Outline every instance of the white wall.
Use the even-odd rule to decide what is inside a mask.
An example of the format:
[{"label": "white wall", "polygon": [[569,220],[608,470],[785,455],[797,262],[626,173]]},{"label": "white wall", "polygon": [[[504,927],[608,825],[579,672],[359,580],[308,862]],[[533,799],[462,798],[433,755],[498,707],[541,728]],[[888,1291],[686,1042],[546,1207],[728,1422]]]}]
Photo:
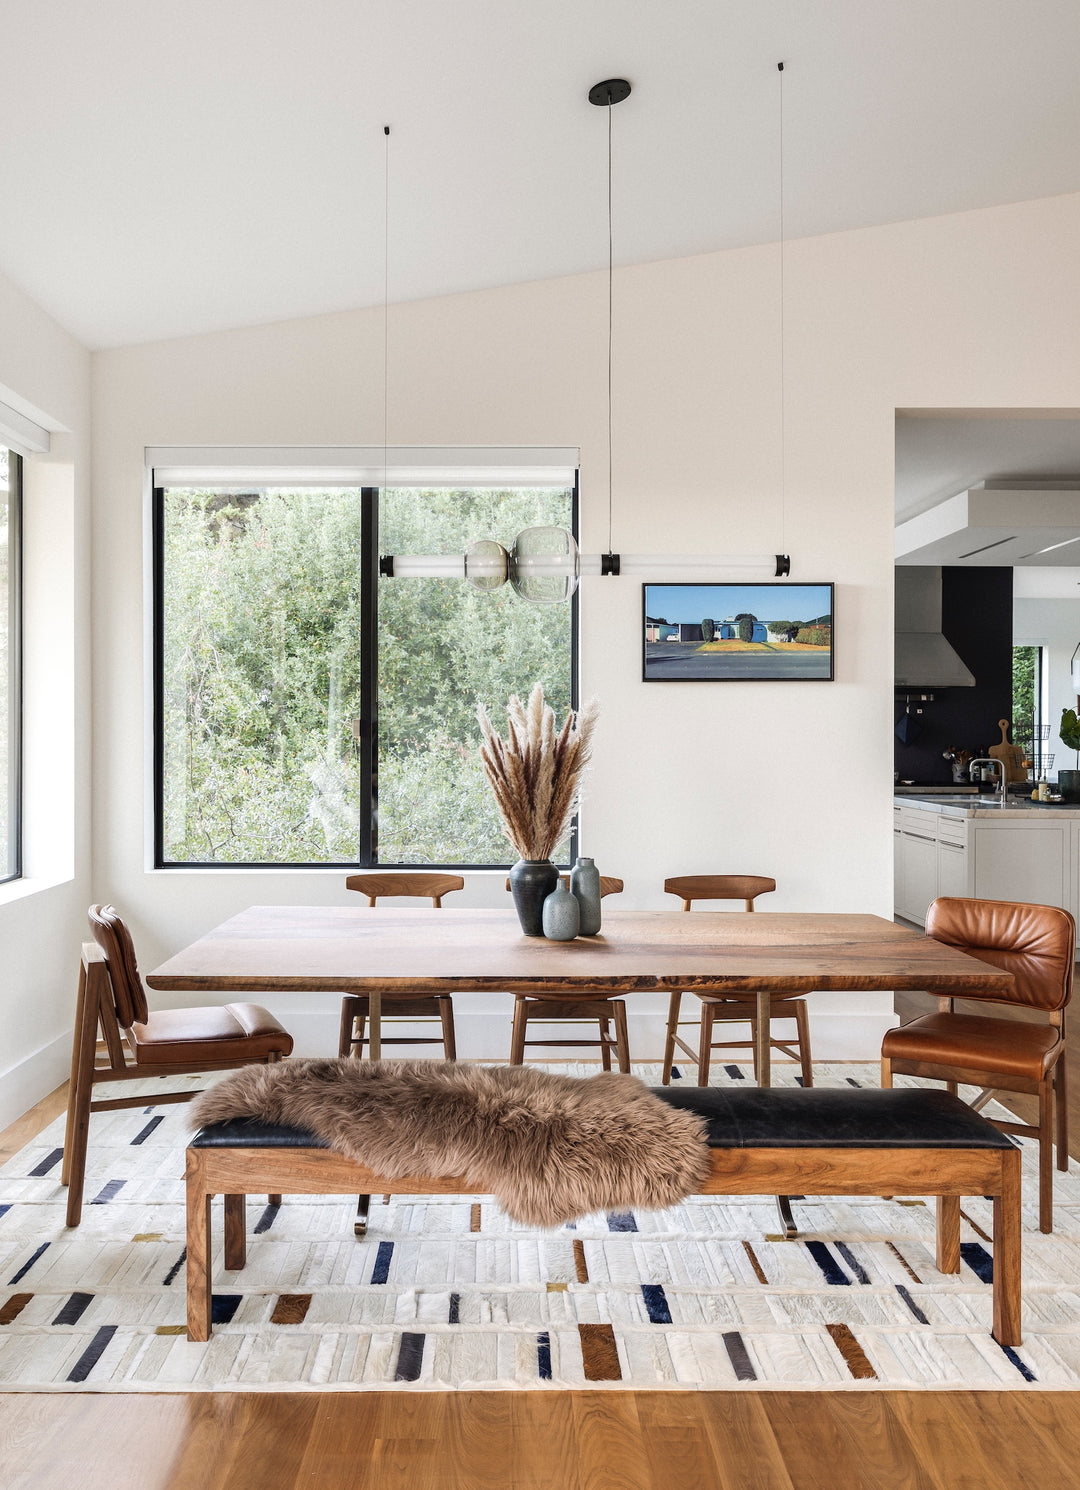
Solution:
[{"label": "white wall", "polygon": [[[619,270],[615,287],[615,548],[630,552],[791,551],[793,579],[836,580],[837,680],[831,684],[643,684],[640,680],[640,588],[632,579],[585,581],[582,598],[583,690],[599,696],[604,714],[582,831],[584,850],[627,881],[626,906],[660,907],[665,874],[708,870],[770,873],[779,881],[773,909],[891,912],[893,440],[895,408],[1080,406],[1080,196],[1068,197],[793,242],[787,258],[787,515],[782,529],[778,496],[776,247],[761,247]],[[346,314],[100,353],[94,359],[95,479],[95,706],[97,888],[129,913],[146,968],[236,910],[257,901],[346,903],[340,872],[151,872],[146,863],[143,450],[146,445],[381,443],[381,313]],[[390,442],[581,445],[584,548],[605,546],[605,279],[590,275],[404,305],[391,310]],[[816,997],[816,1051],[874,1056],[891,1000],[885,995]],[[309,1049],[333,1047],[333,999],[275,1003]],[[504,904],[501,876],[469,876],[468,902]],[[657,1023],[638,1027],[637,1052],[657,1047]],[[702,779],[701,752],[706,741],[722,766]]]},{"label": "white wall", "polygon": [[1046,648],[1046,721],[1051,731],[1047,749],[1056,756],[1051,776],[1055,777],[1059,768],[1074,769],[1077,763],[1075,754],[1063,745],[1058,734],[1062,709],[1077,709],[1077,691],[1071,682],[1071,658],[1080,640],[1080,568],[1018,568],[1014,570],[1013,645],[1038,645]]},{"label": "white wall", "polygon": [[0,1128],[12,1120],[67,1075],[80,942],[86,937],[85,913],[90,894],[89,354],[8,280],[0,279],[0,395],[53,430],[51,455],[29,457],[24,468],[24,879],[0,887],[0,1014],[5,1032],[0,1057]]}]

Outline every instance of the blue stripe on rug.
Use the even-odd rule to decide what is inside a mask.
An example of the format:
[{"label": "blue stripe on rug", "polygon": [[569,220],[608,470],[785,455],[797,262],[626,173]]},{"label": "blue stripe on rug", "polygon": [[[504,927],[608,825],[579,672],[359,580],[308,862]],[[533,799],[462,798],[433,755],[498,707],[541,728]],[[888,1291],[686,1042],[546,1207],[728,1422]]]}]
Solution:
[{"label": "blue stripe on rug", "polygon": [[960,1245],[961,1257],[983,1282],[991,1285],[993,1281],[993,1258],[980,1243],[967,1242]]},{"label": "blue stripe on rug", "polygon": [[90,1344],[80,1357],[66,1379],[71,1382],[81,1382],[86,1380],[110,1342],[117,1329],[117,1325],[107,1325],[98,1329]]},{"label": "blue stripe on rug", "polygon": [[63,1156],[63,1147],[52,1151],[31,1170],[28,1177],[42,1177],[50,1171]]},{"label": "blue stripe on rug", "polygon": [[449,1301],[448,1319],[447,1322],[451,1324],[460,1324],[460,1295],[457,1293],[451,1293]]},{"label": "blue stripe on rug", "polygon": [[825,1244],[819,1241],[807,1241],[805,1245],[820,1269],[827,1283],[836,1286],[850,1286],[851,1280],[843,1271]]},{"label": "blue stripe on rug", "polygon": [[123,1179],[115,1179],[108,1182],[89,1203],[93,1205],[105,1204],[114,1198],[119,1191],[127,1182]]},{"label": "blue stripe on rug", "polygon": [[794,1079],[797,1085],[801,1086],[805,1086],[804,1078],[800,1075],[796,1075]]},{"label": "blue stripe on rug", "polygon": [[735,1065],[725,1065],[724,1070],[732,1079],[745,1080],[745,1075],[739,1066]]},{"label": "blue stripe on rug", "polygon": [[680,1069],[676,1066],[672,1066],[671,1075],[673,1079],[682,1079],[682,1074]]},{"label": "blue stripe on rug", "polygon": [[1034,1381],[1038,1379],[1012,1347],[1002,1346],[1003,1353],[1016,1368],[1026,1381]]},{"label": "blue stripe on rug", "polygon": [[279,1205],[268,1204],[264,1209],[259,1219],[253,1228],[254,1234],[262,1234],[269,1230],[277,1218],[280,1209]]},{"label": "blue stripe on rug", "polygon": [[931,1322],[919,1306],[914,1300],[907,1287],[901,1284],[895,1285],[897,1291],[913,1315],[919,1323],[927,1325]]},{"label": "blue stripe on rug", "polygon": [[214,1294],[212,1297],[211,1324],[226,1324],[232,1321],[243,1299],[243,1295],[237,1294]]},{"label": "blue stripe on rug", "polygon": [[186,1263],[186,1246],[181,1252],[179,1258],[169,1271],[163,1280],[164,1286],[170,1286]]},{"label": "blue stripe on rug", "polygon": [[655,1324],[672,1324],[672,1319],[664,1289],[661,1285],[653,1284],[641,1284],[641,1290],[650,1321]]},{"label": "blue stripe on rug", "polygon": [[402,1333],[401,1342],[394,1377],[395,1381],[416,1381],[421,1373],[426,1336],[418,1333]]},{"label": "blue stripe on rug", "polygon": [[89,1293],[75,1292],[69,1298],[58,1314],[52,1321],[52,1325],[73,1325],[79,1320],[95,1296]]},{"label": "blue stripe on rug", "polygon": [[12,1286],[20,1281],[49,1247],[50,1243],[46,1241],[36,1250],[28,1260],[9,1281],[9,1286]]},{"label": "blue stripe on rug", "polygon": [[0,1220],[11,1208],[11,1204],[0,1204]]},{"label": "blue stripe on rug", "polygon": [[854,1275],[856,1281],[861,1284],[870,1284],[871,1280],[869,1275],[859,1262],[848,1244],[838,1240],[835,1244],[837,1250]]},{"label": "blue stripe on rug", "polygon": [[394,1248],[394,1242],[382,1241],[378,1245],[377,1254],[370,1281],[372,1285],[387,1284],[389,1270]]},{"label": "blue stripe on rug", "polygon": [[607,1223],[609,1231],[615,1233],[629,1233],[638,1231],[636,1220],[632,1212],[612,1212],[607,1215]]},{"label": "blue stripe on rug", "polygon": [[737,1379],[741,1381],[752,1381],[758,1379],[750,1359],[746,1346],[740,1333],[735,1330],[722,1335],[723,1342]]},{"label": "blue stripe on rug", "polygon": [[160,1115],[153,1118],[131,1141],[131,1146],[140,1145],[147,1139],[164,1120],[163,1116]]},{"label": "blue stripe on rug", "polygon": [[548,1380],[552,1380],[552,1371],[550,1341],[550,1336],[548,1332],[542,1332],[537,1335],[537,1358],[538,1378]]}]

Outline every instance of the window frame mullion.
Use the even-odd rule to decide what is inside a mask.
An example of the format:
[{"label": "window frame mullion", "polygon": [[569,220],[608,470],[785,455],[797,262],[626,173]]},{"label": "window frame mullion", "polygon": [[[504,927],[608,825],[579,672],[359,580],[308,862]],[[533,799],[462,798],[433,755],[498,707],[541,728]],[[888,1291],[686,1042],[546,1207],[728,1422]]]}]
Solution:
[{"label": "window frame mullion", "polygon": [[379,488],[362,487],[361,548],[361,718],[359,744],[361,781],[366,784],[362,790],[358,852],[358,862],[361,867],[372,867],[378,863],[378,587],[378,536]]}]

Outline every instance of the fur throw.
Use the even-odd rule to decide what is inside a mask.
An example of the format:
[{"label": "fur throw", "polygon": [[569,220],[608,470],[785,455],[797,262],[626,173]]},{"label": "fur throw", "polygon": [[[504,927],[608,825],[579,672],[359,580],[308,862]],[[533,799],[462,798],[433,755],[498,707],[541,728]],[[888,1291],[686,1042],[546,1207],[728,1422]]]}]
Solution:
[{"label": "fur throw", "polygon": [[462,1176],[475,1191],[493,1194],[514,1221],[551,1226],[597,1211],[668,1207],[696,1192],[710,1169],[702,1119],[662,1102],[634,1077],[609,1072],[585,1079],[560,1076],[518,1066],[484,1066],[425,1060],[376,1062],[341,1059],[301,1059],[243,1068],[202,1094],[189,1110],[193,1127],[246,1118],[308,1130],[335,1150],[385,1176]]}]

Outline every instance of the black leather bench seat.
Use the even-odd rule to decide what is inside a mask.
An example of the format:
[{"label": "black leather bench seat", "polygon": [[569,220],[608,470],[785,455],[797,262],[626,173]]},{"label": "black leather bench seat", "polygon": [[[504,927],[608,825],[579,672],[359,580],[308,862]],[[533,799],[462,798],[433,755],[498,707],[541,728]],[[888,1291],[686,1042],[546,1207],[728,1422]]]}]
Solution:
[{"label": "black leather bench seat", "polygon": [[191,1146],[198,1148],[223,1147],[274,1148],[330,1148],[329,1144],[308,1130],[250,1119],[236,1119],[206,1126],[198,1131],[191,1140]]},{"label": "black leather bench seat", "polygon": [[673,1106],[692,1111],[708,1121],[707,1143],[714,1148],[973,1148],[997,1149],[1013,1147],[1011,1139],[957,1097],[938,1089],[814,1088],[652,1087],[653,1093]]}]

